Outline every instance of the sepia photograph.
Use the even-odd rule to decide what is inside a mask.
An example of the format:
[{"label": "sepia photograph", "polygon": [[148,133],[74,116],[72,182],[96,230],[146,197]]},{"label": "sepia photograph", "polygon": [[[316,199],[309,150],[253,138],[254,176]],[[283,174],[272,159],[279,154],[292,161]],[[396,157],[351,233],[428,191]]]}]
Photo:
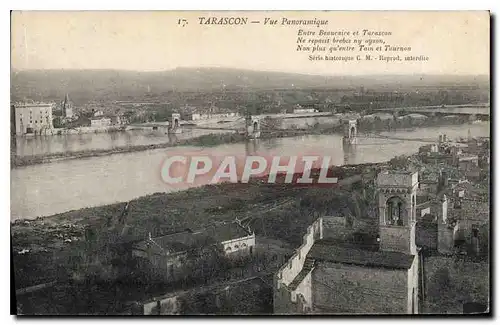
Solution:
[{"label": "sepia photograph", "polygon": [[490,164],[491,150],[490,11],[31,11],[15,10],[10,13],[10,203],[11,303],[17,316],[62,315],[134,316],[141,315],[309,316],[404,315],[491,315],[491,294]]}]

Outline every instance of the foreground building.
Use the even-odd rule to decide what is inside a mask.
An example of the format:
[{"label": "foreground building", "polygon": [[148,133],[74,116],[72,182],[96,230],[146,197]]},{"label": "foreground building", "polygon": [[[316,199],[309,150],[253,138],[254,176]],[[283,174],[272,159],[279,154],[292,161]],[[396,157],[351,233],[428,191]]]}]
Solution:
[{"label": "foreground building", "polygon": [[255,235],[253,231],[243,226],[237,221],[235,222],[218,224],[196,231],[186,231],[154,238],[149,238],[134,245],[132,249],[132,256],[141,259],[157,271],[164,273],[168,279],[173,280],[186,275],[186,266],[197,258],[220,254],[229,258],[245,256],[254,254],[255,248]]},{"label": "foreground building", "polygon": [[421,272],[418,253],[415,241],[416,203],[416,196],[418,185],[418,174],[407,172],[384,172],[377,176],[379,223],[379,245],[363,246],[348,241],[325,238],[324,218],[319,218],[309,227],[302,244],[293,257],[277,273],[275,279],[274,308],[276,314],[305,313],[336,314],[415,314],[419,312],[419,276]]}]

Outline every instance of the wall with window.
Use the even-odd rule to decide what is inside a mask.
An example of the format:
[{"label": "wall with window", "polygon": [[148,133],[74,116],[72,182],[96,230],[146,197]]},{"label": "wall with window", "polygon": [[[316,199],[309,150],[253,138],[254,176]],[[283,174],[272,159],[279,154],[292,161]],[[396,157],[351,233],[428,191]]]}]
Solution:
[{"label": "wall with window", "polygon": [[53,129],[52,116],[52,104],[23,104],[14,106],[15,114],[15,119],[16,135],[23,135],[28,133],[37,134],[41,134],[43,130],[49,129]]},{"label": "wall with window", "polygon": [[255,234],[252,235],[231,240],[222,242],[223,247],[226,255],[228,256],[243,255],[252,255],[255,251]]},{"label": "wall with window", "polygon": [[109,118],[103,118],[99,119],[92,119],[91,122],[91,127],[106,127],[111,125],[111,119]]}]

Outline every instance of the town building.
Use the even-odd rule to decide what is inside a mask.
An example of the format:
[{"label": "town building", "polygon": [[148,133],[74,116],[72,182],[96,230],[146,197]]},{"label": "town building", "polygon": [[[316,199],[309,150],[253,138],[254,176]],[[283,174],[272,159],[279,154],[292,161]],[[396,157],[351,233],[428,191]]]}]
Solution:
[{"label": "town building", "polygon": [[120,115],[114,115],[110,117],[111,121],[111,125],[117,126],[120,125],[126,124],[127,122],[124,116]]},{"label": "town building", "polygon": [[311,113],[315,113],[319,111],[317,109],[309,108],[297,108],[293,110],[293,113],[296,114]]},{"label": "town building", "polygon": [[417,240],[419,247],[443,255],[452,255],[460,252],[468,255],[481,256],[487,256],[489,240],[489,194],[487,189],[482,188],[479,182],[483,179],[482,170],[478,165],[478,155],[464,154],[460,153],[455,157],[456,165],[452,166],[460,174],[453,178],[449,177],[448,173],[452,169],[440,170],[438,192],[435,187],[435,181],[429,187],[430,178],[420,184],[419,195],[417,195]]},{"label": "town building", "polygon": [[478,167],[479,156],[475,155],[467,154],[462,154],[457,157],[458,170],[462,171],[466,171]]},{"label": "town building", "polygon": [[91,123],[91,127],[98,128],[107,127],[111,125],[111,119],[110,117],[100,116],[98,117],[93,117],[90,119]]},{"label": "town building", "polygon": [[52,116],[53,104],[51,103],[19,103],[13,105],[14,117],[13,125],[15,126],[15,135],[42,134],[50,133],[53,128]]},{"label": "town building", "polygon": [[[275,279],[274,310],[276,314],[305,313],[336,314],[415,314],[419,312],[420,272],[419,256],[415,240],[416,206],[416,196],[418,185],[418,173],[392,171],[379,173],[377,179],[379,222],[379,245],[361,245],[344,239],[340,241],[336,238],[326,238],[326,230],[324,226],[324,218],[319,218],[309,227],[301,245],[289,261],[277,273]],[[349,223],[345,222],[343,227],[349,227]]]},{"label": "town building", "polygon": [[470,255],[487,255],[489,247],[489,224],[490,210],[489,193],[480,190],[474,185],[466,180],[452,185],[451,193],[451,203],[449,207],[448,212],[438,224],[439,237],[438,248],[439,252],[443,254],[452,254],[458,251],[461,251]]}]

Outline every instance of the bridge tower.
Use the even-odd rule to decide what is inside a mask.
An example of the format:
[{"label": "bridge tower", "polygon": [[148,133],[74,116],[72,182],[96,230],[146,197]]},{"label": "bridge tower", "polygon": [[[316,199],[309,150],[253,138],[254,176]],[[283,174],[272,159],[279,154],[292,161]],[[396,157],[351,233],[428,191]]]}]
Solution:
[{"label": "bridge tower", "polygon": [[181,118],[179,113],[173,113],[172,115],[170,128],[169,129],[169,133],[175,134],[182,133],[182,129],[180,126],[180,124]]},{"label": "bridge tower", "polygon": [[246,131],[248,138],[252,139],[256,139],[260,137],[260,118],[256,116],[247,116],[246,121]]},{"label": "bridge tower", "polygon": [[344,131],[343,144],[346,145],[355,145],[358,143],[357,132],[357,120],[350,120],[345,124]]}]

